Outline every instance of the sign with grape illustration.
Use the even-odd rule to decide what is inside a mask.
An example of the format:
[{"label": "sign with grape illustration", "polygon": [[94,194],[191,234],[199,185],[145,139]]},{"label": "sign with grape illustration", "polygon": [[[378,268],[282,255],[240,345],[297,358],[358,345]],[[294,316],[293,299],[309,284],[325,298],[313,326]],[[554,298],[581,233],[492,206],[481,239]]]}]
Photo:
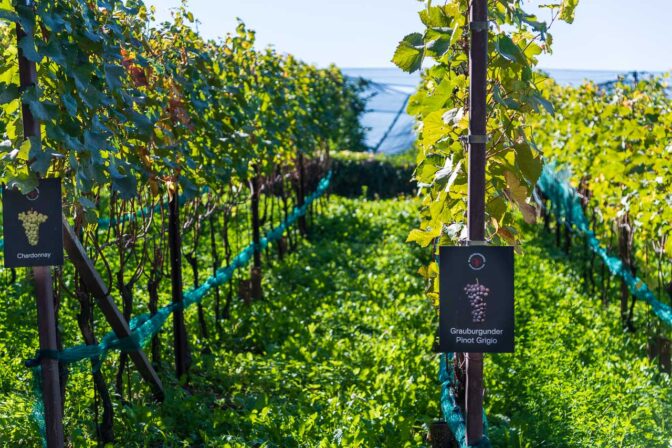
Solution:
[{"label": "sign with grape illustration", "polygon": [[512,247],[470,246],[472,247],[440,247],[440,305],[439,348],[440,352],[470,352],[491,353],[514,352],[514,256]]},{"label": "sign with grape illustration", "polygon": [[53,266],[63,264],[62,207],[60,178],[41,179],[37,188],[31,193],[24,195],[16,189],[3,188],[2,196],[3,204],[4,261],[5,267]]}]

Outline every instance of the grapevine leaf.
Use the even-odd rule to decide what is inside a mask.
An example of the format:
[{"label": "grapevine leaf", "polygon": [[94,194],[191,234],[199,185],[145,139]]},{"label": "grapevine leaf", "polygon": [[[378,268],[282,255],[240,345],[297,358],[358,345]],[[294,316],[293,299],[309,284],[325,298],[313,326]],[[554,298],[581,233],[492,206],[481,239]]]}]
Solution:
[{"label": "grapevine leaf", "polygon": [[505,200],[501,195],[495,199],[491,201],[487,204],[486,208],[490,216],[496,220],[497,222],[501,221],[503,217],[507,210],[507,205]]},{"label": "grapevine leaf", "polygon": [[20,96],[19,90],[17,85],[13,84],[8,84],[0,83],[0,105],[6,104],[19,98]]},{"label": "grapevine leaf", "polygon": [[46,45],[41,46],[40,50],[44,56],[52,60],[62,67],[67,67],[67,60],[60,45],[58,41],[52,40]]},{"label": "grapevine leaf", "polygon": [[446,158],[446,161],[444,167],[435,173],[434,180],[436,182],[440,181],[448,176],[447,184],[446,182],[445,192],[448,192],[455,181],[460,171],[462,161],[460,160],[455,167],[453,161],[453,157],[451,156]]},{"label": "grapevine leaf", "polygon": [[69,93],[64,93],[61,97],[62,102],[70,116],[74,118],[77,114],[77,103],[74,97]]},{"label": "grapevine leaf", "polygon": [[36,137],[31,137],[31,143],[29,157],[31,163],[30,167],[32,171],[37,173],[44,177],[49,169],[52,157],[51,152],[43,150],[40,140]]},{"label": "grapevine leaf", "polygon": [[148,117],[143,114],[139,113],[132,109],[129,109],[126,114],[132,120],[141,132],[141,138],[144,140],[151,138],[154,128],[152,121]]},{"label": "grapevine leaf", "polygon": [[442,119],[445,124],[451,124],[457,126],[464,116],[464,108],[454,108],[450,110],[443,114]]},{"label": "grapevine leaf", "polygon": [[49,106],[39,100],[39,94],[37,89],[33,86],[31,86],[23,93],[23,103],[28,105],[31,112],[36,119],[43,122],[50,121],[53,117],[53,105]]},{"label": "grapevine leaf", "polygon": [[424,56],[424,44],[422,35],[418,33],[413,33],[406,36],[399,44],[395,52],[392,60],[398,67],[407,72],[412,73],[420,69],[421,67]]},{"label": "grapevine leaf", "polygon": [[439,275],[439,271],[438,266],[436,262],[432,262],[427,266],[423,266],[418,270],[418,274],[427,279],[430,279],[435,278]]},{"label": "grapevine leaf", "polygon": [[510,171],[506,170],[504,174],[508,188],[508,193],[511,198],[516,204],[521,212],[525,221],[529,224],[532,224],[536,222],[536,209],[531,205],[527,203],[527,198],[529,194],[528,189],[523,185],[521,183],[517,176]]},{"label": "grapevine leaf", "polygon": [[25,33],[32,38],[34,32],[35,24],[35,12],[32,7],[19,4],[16,8],[18,15],[17,20]]},{"label": "grapevine leaf", "polygon": [[116,164],[113,159],[110,164],[109,171],[111,176],[113,188],[119,192],[121,199],[129,200],[135,197],[137,189],[137,182],[134,176],[130,174],[123,174],[118,170],[117,163],[122,163],[116,160]]},{"label": "grapevine leaf", "polygon": [[540,158],[534,156],[529,144],[524,143],[515,145],[516,159],[517,164],[525,178],[533,184],[535,183],[541,174],[543,164]]},{"label": "grapevine leaf", "polygon": [[418,229],[413,229],[410,233],[406,241],[406,243],[415,242],[421,246],[426,247],[430,245],[434,239],[440,236],[440,226],[425,231]]},{"label": "grapevine leaf", "polygon": [[21,193],[26,194],[34,190],[39,185],[39,181],[35,173],[26,170],[22,170],[17,173],[15,173],[11,180],[8,184],[8,188],[18,188]]},{"label": "grapevine leaf", "polygon": [[530,204],[517,202],[517,205],[523,216],[524,221],[528,224],[535,224],[537,220],[537,215],[536,208]]},{"label": "grapevine leaf", "polygon": [[429,40],[426,45],[427,49],[431,52],[431,56],[438,58],[442,56],[449,50],[451,43],[451,34],[443,32],[438,32],[434,30],[428,30],[427,37]]},{"label": "grapevine leaf", "polygon": [[427,146],[433,145],[447,135],[452,128],[453,119],[458,117],[457,116],[459,109],[453,109],[448,111],[444,110],[439,110],[431,113],[425,118],[422,130],[423,136],[423,140]]},{"label": "grapevine leaf", "polygon": [[452,156],[446,158],[445,162],[444,167],[436,172],[434,178],[435,181],[438,181],[453,174],[454,169],[453,158]]},{"label": "grapevine leaf", "polygon": [[80,197],[79,196],[78,201],[85,209],[94,209],[96,206],[94,202],[90,199],[85,197]]},{"label": "grapevine leaf", "polygon": [[22,142],[16,157],[21,160],[27,161],[29,159],[29,155],[31,150],[32,143],[30,139],[27,139]]},{"label": "grapevine leaf", "polygon": [[501,93],[501,89],[499,85],[495,83],[493,93],[495,101],[509,109],[516,110],[520,110],[520,104],[511,98],[507,97],[503,97]]},{"label": "grapevine leaf", "polygon": [[13,11],[8,9],[2,8],[0,8],[0,20],[4,20],[10,22],[17,22],[18,20],[18,15]]},{"label": "grapevine leaf", "polygon": [[430,28],[436,28],[449,27],[451,24],[451,19],[446,14],[443,8],[438,6],[431,6],[426,9],[419,12],[420,18],[423,24]]},{"label": "grapevine leaf", "polygon": [[42,122],[50,121],[54,115],[50,110],[51,108],[47,105],[39,101],[29,101],[28,104],[31,112],[36,119]]},{"label": "grapevine leaf", "polygon": [[[534,31],[539,32],[545,34],[548,28],[546,22],[539,22],[536,16],[529,14],[527,14],[521,11],[518,15],[521,21],[531,26]],[[543,35],[542,38],[543,40]]]},{"label": "grapevine leaf", "polygon": [[528,195],[528,190],[521,182],[515,174],[507,170],[504,174],[509,191],[512,198],[517,202],[526,202]]},{"label": "grapevine leaf", "polygon": [[90,68],[86,65],[82,65],[70,70],[69,75],[74,79],[76,87],[79,91],[80,96],[84,100],[81,92],[85,92],[89,86],[91,77],[90,72]]},{"label": "grapevine leaf", "polygon": [[520,49],[513,41],[508,35],[503,34],[498,37],[496,44],[496,49],[499,54],[506,59],[512,62],[515,62],[526,65],[527,61],[524,55]]},{"label": "grapevine leaf", "polygon": [[39,14],[41,20],[46,26],[49,30],[53,32],[57,32],[62,31],[65,27],[66,22],[61,15],[54,11],[47,11],[41,10]]},{"label": "grapevine leaf", "polygon": [[124,68],[118,65],[112,64],[105,64],[104,68],[105,76],[108,85],[112,90],[116,90],[122,88],[122,81],[121,81],[125,74]]},{"label": "grapevine leaf", "polygon": [[516,238],[514,234],[511,231],[504,227],[499,227],[497,230],[497,234],[509,244],[515,244],[516,242]]},{"label": "grapevine leaf", "polygon": [[22,38],[18,44],[18,46],[22,51],[23,56],[27,59],[33,62],[39,63],[42,59],[40,55],[36,52],[34,39],[31,35],[27,35]]},{"label": "grapevine leaf", "polygon": [[426,185],[431,186],[439,163],[442,163],[443,158],[439,156],[435,155],[427,158],[418,163],[414,177],[418,182]]},{"label": "grapevine leaf", "polygon": [[426,279],[430,279],[429,270],[428,266],[424,266],[424,265],[419,268],[418,273],[421,276]]},{"label": "grapevine leaf", "polygon": [[563,0],[561,5],[560,12],[560,19],[570,24],[574,21],[575,10],[578,5],[578,0]]},{"label": "grapevine leaf", "polygon": [[553,104],[542,96],[539,92],[534,92],[533,96],[537,103],[539,103],[549,114],[554,115],[555,113]]}]

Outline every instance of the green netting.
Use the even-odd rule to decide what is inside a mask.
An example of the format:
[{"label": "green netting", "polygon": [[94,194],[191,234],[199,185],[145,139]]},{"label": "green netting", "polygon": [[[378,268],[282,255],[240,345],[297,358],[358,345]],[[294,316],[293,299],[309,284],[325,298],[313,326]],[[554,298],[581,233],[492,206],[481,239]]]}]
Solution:
[{"label": "green netting", "polygon": [[470,447],[481,448],[489,448],[491,445],[487,435],[487,418],[485,412],[483,414],[483,419],[484,425],[483,432],[484,438],[477,444],[473,444],[467,445],[466,440],[467,431],[466,425],[462,411],[458,405],[453,390],[453,386],[455,383],[455,378],[453,364],[454,355],[450,353],[440,355],[439,379],[441,386],[441,398],[440,402],[441,408],[444,418],[460,448],[466,448]]},{"label": "green netting", "polygon": [[[148,313],[134,317],[129,323],[131,333],[128,337],[120,338],[113,332],[107,333],[98,345],[81,345],[58,351],[40,350],[36,358],[26,362],[27,367],[33,368],[34,385],[33,389],[37,397],[33,410],[33,418],[37,424],[43,439],[43,443],[46,447],[44,412],[39,361],[42,358],[56,359],[65,364],[70,364],[89,359],[93,361],[93,370],[98,370],[110,351],[130,352],[142,349],[161,329],[171,314],[178,309],[185,309],[201,301],[214,287],[222,285],[231,279],[235,270],[247,265],[253,256],[255,249],[255,244],[251,243],[235,257],[228,266],[220,268],[215,275],[211,276],[200,286],[185,292],[182,303],[173,303],[160,309],[153,316]],[[320,181],[316,190],[305,199],[303,206],[295,207],[285,221],[267,233],[265,237],[261,238],[259,245],[261,250],[265,249],[269,243],[280,239],[286,230],[307,212],[309,206],[318,198],[325,194],[331,181],[332,173],[331,171]]]},{"label": "green netting", "polygon": [[567,169],[558,169],[553,162],[545,166],[537,185],[539,189],[550,201],[552,205],[550,209],[560,219],[577,230],[586,237],[590,249],[601,258],[611,273],[623,279],[631,293],[638,299],[650,304],[654,313],[666,324],[672,327],[672,309],[667,305],[659,301],[643,280],[634,275],[623,261],[616,257],[610,256],[605,248],[601,246],[594,232],[590,229],[589,222],[584,213],[578,193],[571,186],[568,181],[572,173]]},{"label": "green netting", "polygon": [[43,447],[47,448],[46,433],[46,426],[44,404],[42,397],[42,370],[39,365],[32,368],[32,387],[34,395],[38,398],[33,402],[32,412],[32,416],[38,427],[42,442]]}]

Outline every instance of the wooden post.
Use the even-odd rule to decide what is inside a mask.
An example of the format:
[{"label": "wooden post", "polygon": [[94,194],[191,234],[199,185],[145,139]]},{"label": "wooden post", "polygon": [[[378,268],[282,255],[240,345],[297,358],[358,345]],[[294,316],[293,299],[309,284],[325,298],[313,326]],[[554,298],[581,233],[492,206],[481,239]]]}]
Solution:
[{"label": "wooden post", "polygon": [[251,186],[251,208],[253,239],[255,245],[253,259],[253,265],[251,269],[251,280],[250,284],[252,300],[258,300],[262,298],[263,292],[261,285],[262,279],[262,267],[260,242],[261,238],[261,226],[259,212],[260,190],[260,175],[258,167],[255,165]]},{"label": "wooden post", "polygon": [[[300,207],[304,205],[305,201],[305,173],[304,158],[303,153],[299,150],[298,159],[298,178],[297,201],[297,206]],[[298,222],[298,226],[301,236],[306,237],[308,233],[307,228],[307,223],[305,214],[300,216]]]},{"label": "wooden post", "polygon": [[[109,290],[98,273],[74,231],[64,218],[63,227],[64,247],[70,260],[75,266],[88,290],[92,294],[111,328],[120,339],[131,335],[131,329],[113,299],[109,294]],[[128,353],[143,379],[149,383],[156,399],[161,402],[164,397],[164,390],[160,379],[143,351],[139,350]]]},{"label": "wooden post", "polygon": [[[59,367],[58,360],[44,357],[40,359],[41,371],[42,391],[44,404],[47,444],[48,448],[60,448],[64,446],[63,416],[63,406],[60,388]],[[31,268],[35,284],[40,351],[58,351],[56,322],[52,280],[50,268],[45,266]],[[18,50],[20,85],[21,91],[37,84],[37,77],[36,64],[26,58],[19,44]],[[28,105],[23,102],[22,111],[24,138],[41,138],[40,123],[33,115]],[[18,45],[26,34],[18,22],[16,28]],[[32,0],[25,0],[25,6],[33,7]]]},{"label": "wooden post", "polygon": [[[486,110],[487,78],[488,22],[487,0],[471,0],[470,12],[471,44],[469,51],[469,70],[470,84],[469,107],[470,116],[469,131],[468,204],[468,229],[470,243],[484,244],[485,234],[485,183],[487,116]],[[483,353],[466,353],[466,398],[465,402],[467,430],[467,444],[476,444],[483,438]]]},{"label": "wooden post", "polygon": [[448,425],[445,421],[437,421],[439,422],[434,422],[430,425],[429,440],[432,448],[451,448],[459,446],[453,436]]},{"label": "wooden post", "polygon": [[[64,446],[64,439],[62,406],[59,376],[59,363],[57,359],[41,358],[42,391],[44,402],[47,448],[60,448]],[[49,267],[33,267],[33,274],[36,287],[37,303],[37,310],[40,350],[45,351],[57,351],[57,345],[56,326],[51,273]]]},{"label": "wooden post", "polygon": [[662,336],[653,336],[649,339],[648,346],[648,356],[651,361],[657,361],[660,370],[669,374],[672,373],[672,341]]},{"label": "wooden post", "polygon": [[[630,264],[629,244],[630,238],[628,216],[626,215],[617,220],[618,230],[618,255],[624,264],[626,269],[631,270]],[[621,279],[620,286],[621,301],[620,303],[621,317],[622,323],[626,328],[628,324],[628,301],[630,294],[628,286],[624,279]]]},{"label": "wooden post", "polygon": [[[169,202],[169,225],[168,225],[171,273],[172,298],[174,303],[183,304],[183,297],[182,262],[181,238],[181,231],[179,217],[179,197],[177,187]],[[185,386],[187,383],[187,376],[189,368],[189,350],[183,309],[179,308],[173,312],[174,339],[174,343],[176,374],[177,378],[184,381]]]}]

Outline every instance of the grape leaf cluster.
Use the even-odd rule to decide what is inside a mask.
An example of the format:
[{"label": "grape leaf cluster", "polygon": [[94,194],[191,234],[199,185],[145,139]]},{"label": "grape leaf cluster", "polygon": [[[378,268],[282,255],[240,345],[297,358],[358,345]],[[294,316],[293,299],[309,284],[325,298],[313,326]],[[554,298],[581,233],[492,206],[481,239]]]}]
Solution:
[{"label": "grape leaf cluster", "polygon": [[[185,4],[173,10],[171,19],[163,22],[154,21],[153,12],[140,0],[111,0],[88,2],[82,0],[42,1],[29,8],[11,0],[0,0],[0,148],[9,155],[0,160],[0,181],[25,193],[34,189],[40,177],[58,176],[63,179],[65,213],[83,211],[89,222],[109,191],[125,201],[157,197],[177,190],[193,198],[203,186],[246,185],[252,176],[272,173],[278,165],[292,166],[299,154],[314,155],[329,148],[364,149],[365,130],[358,121],[366,106],[360,95],[365,83],[346,78],[337,67],[319,68],[273,50],[255,48],[255,33],[240,22],[235,30],[220,40],[206,40],[196,31],[195,19]],[[19,90],[18,51],[38,66],[38,85]],[[21,123],[22,104],[42,123],[43,138],[24,139]],[[14,23],[19,23],[26,35],[17,43]]]},{"label": "grape leaf cluster", "polygon": [[[417,183],[422,201],[419,226],[410,232],[408,240],[423,246],[454,245],[467,238],[466,221],[468,186],[466,141],[469,131],[469,53],[470,43],[469,2],[464,0],[449,0],[444,2],[428,2],[419,16],[424,26],[423,32],[409,34],[400,42],[393,57],[393,62],[404,71],[413,72],[421,69],[427,58],[434,60],[424,71],[418,91],[409,99],[408,112],[418,120],[417,163],[414,179]],[[508,0],[489,0],[488,5],[489,16],[488,37],[488,67],[487,78],[488,98],[487,143],[486,239],[494,244],[516,245],[520,243],[518,213],[529,223],[535,222],[537,213],[531,196],[543,166],[542,155],[535,144],[528,125],[529,117],[541,112],[553,113],[553,106],[543,95],[541,86],[548,81],[547,76],[535,69],[540,54],[551,52],[552,37],[549,33],[549,24],[557,19],[571,23],[578,0],[565,0],[539,6],[550,10],[551,19],[548,23],[523,9],[523,2]],[[421,271],[429,281],[428,295],[438,301],[438,268],[433,263]]]},{"label": "grape leaf cluster", "polygon": [[[607,245],[610,252],[630,261],[637,268],[637,274],[649,284],[658,284],[659,292],[669,283],[669,261],[672,257],[672,193],[672,165],[669,158],[672,153],[672,101],[669,88],[669,75],[653,76],[641,74],[600,85],[590,82],[577,86],[562,86],[554,83],[546,86],[546,93],[559,113],[554,116],[538,116],[530,120],[531,129],[539,146],[556,167],[565,171],[571,184],[582,195],[582,206],[591,223],[591,229],[599,239]],[[625,236],[623,244],[613,234]]]}]

